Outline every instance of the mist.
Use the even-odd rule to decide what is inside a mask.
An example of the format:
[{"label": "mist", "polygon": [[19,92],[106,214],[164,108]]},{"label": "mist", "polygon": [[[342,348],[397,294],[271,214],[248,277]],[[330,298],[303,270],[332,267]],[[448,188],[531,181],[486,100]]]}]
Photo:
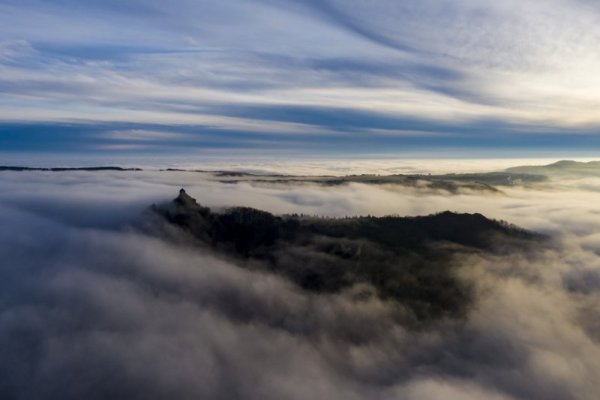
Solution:
[{"label": "mist", "polygon": [[[0,178],[0,270],[2,286],[0,304],[0,398],[59,399],[99,398],[158,399],[168,398],[255,399],[357,398],[390,399],[595,399],[600,372],[600,214],[597,201],[600,178],[554,179],[539,185],[503,187],[500,193],[433,191],[389,185],[378,186],[354,183],[331,187],[307,183],[259,184],[253,182],[223,183],[205,174],[190,172],[143,171],[137,172],[2,172]],[[355,285],[334,293],[306,291],[279,275],[243,265],[238,259],[202,246],[163,239],[140,232],[132,226],[151,204],[169,202],[182,187],[205,206],[217,209],[233,206],[248,206],[278,214],[298,213],[335,217],[369,215],[425,215],[442,211],[477,212],[550,236],[545,245],[525,251],[469,254],[460,259],[456,277],[474,289],[475,296],[464,317],[443,317],[417,328],[404,323],[408,310],[391,300],[381,298],[370,285]]]}]

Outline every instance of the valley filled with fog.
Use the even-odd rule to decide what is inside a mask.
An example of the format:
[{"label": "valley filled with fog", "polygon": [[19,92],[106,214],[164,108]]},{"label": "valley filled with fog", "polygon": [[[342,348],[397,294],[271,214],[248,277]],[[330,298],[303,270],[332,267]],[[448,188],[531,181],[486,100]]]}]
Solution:
[{"label": "valley filled with fog", "polygon": [[[158,399],[168,398],[257,399],[394,399],[594,399],[600,374],[600,167],[595,163],[559,163],[544,167],[516,167],[505,162],[494,165],[450,164],[425,169],[423,165],[388,170],[366,164],[336,173],[322,166],[287,168],[280,164],[225,169],[223,165],[195,168],[124,170],[0,170],[0,349],[0,398],[99,398]],[[457,214],[477,214],[515,226],[539,236],[533,241],[513,246],[510,238],[497,240],[488,247],[435,239],[427,249],[450,251],[453,267],[438,267],[469,294],[459,313],[439,313],[424,319],[402,297],[384,296],[377,284],[359,277],[331,290],[308,289],[278,270],[284,256],[294,268],[303,268],[298,243],[289,241],[264,250],[255,258],[233,253],[228,247],[195,241],[175,218],[160,222],[168,227],[149,231],[146,221],[151,206],[166,208],[181,190],[217,216],[231,207],[251,207],[279,216],[295,214],[314,221],[307,230],[316,235],[314,225],[349,217],[424,216],[450,211]],[[430,283],[419,272],[406,288],[417,297]],[[394,259],[384,258],[389,267],[403,269],[409,257]],[[336,236],[336,246],[372,239]],[[411,247],[402,254],[422,256]],[[271,261],[270,249],[278,251],[277,261]],[[318,254],[332,264],[330,253]],[[311,237],[311,252],[318,247]]]}]

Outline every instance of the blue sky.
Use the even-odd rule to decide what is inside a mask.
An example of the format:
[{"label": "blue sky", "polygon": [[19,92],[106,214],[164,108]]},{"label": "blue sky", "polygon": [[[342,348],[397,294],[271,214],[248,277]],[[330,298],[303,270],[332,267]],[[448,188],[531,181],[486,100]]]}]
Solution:
[{"label": "blue sky", "polygon": [[210,0],[128,0],[0,0],[0,152],[22,152],[119,154],[128,153],[190,153],[210,150],[273,151],[306,153],[419,152],[444,149],[479,154],[483,151],[593,151],[600,148],[600,52],[600,6],[592,0],[503,1],[463,0],[377,0]]}]

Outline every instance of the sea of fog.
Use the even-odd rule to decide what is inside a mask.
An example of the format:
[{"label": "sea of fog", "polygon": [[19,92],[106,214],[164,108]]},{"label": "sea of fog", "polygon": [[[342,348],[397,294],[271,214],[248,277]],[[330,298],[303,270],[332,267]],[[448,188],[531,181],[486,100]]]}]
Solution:
[{"label": "sea of fog", "polygon": [[[158,171],[165,167],[238,170],[287,174],[412,173],[486,171],[522,164],[545,164],[540,160],[481,160],[287,161],[268,163],[185,162],[150,166],[153,170],[135,171],[0,172],[0,398],[37,399],[153,398],[274,399],[597,399],[600,364],[600,177],[553,179],[538,185],[502,187],[500,193],[427,191],[399,186],[350,183],[345,185],[224,183],[196,172]],[[459,276],[475,288],[476,299],[465,318],[441,320],[425,329],[414,330],[396,323],[390,316],[396,305],[376,297],[361,299],[351,290],[333,294],[308,293],[273,274],[241,268],[234,260],[202,248],[184,247],[133,230],[130,225],[149,205],[172,200],[182,187],[201,204],[211,207],[250,206],[278,214],[297,213],[326,216],[389,215],[424,215],[446,210],[482,214],[551,236],[544,247],[525,252],[471,255],[462,260]],[[222,311],[235,303],[243,317],[234,317]]]}]

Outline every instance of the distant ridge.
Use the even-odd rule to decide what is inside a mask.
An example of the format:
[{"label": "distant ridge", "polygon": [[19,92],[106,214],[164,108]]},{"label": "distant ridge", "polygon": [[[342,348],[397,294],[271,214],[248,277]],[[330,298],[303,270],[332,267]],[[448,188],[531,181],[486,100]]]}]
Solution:
[{"label": "distant ridge", "polygon": [[[324,186],[334,186],[355,183],[370,185],[396,185],[415,188],[422,190],[441,190],[453,193],[458,193],[462,191],[471,191],[501,193],[501,187],[536,185],[554,178],[572,178],[600,176],[600,161],[581,162],[570,160],[562,160],[546,165],[529,165],[513,167],[500,171],[473,173],[423,174],[354,174],[337,176],[333,175],[290,175],[275,173],[261,173],[241,171],[168,168],[148,171],[173,172],[185,172],[205,174],[218,181],[224,183],[252,182],[258,184],[289,184],[306,183]],[[143,168],[129,168],[114,166],[74,167],[36,167],[14,166],[0,166],[0,171],[44,171],[57,172],[80,171],[143,171]]]},{"label": "distant ridge", "polygon": [[142,168],[127,168],[112,166],[83,167],[55,167],[51,168],[37,167],[6,166],[0,166],[0,171],[50,171],[54,172],[73,171],[142,171]]},{"label": "distant ridge", "polygon": [[574,178],[581,177],[600,176],[600,161],[581,162],[570,160],[562,160],[551,164],[545,165],[537,165],[519,166],[506,169],[506,172],[513,173],[534,174],[549,177],[547,178],[558,177],[567,177]]}]

